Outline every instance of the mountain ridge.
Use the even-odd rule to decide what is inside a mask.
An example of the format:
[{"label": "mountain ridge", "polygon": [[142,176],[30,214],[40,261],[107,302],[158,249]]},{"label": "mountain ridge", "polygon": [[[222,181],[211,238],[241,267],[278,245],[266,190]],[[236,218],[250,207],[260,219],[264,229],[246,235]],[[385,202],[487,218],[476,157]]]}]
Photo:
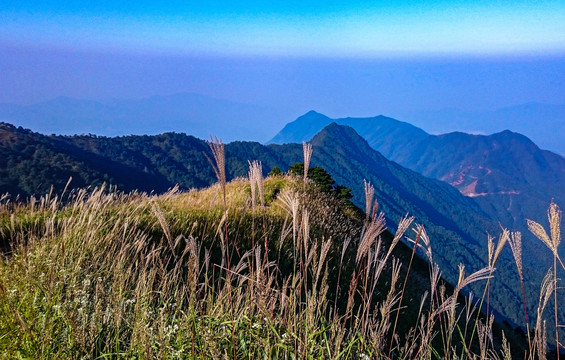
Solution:
[{"label": "mountain ridge", "polygon": [[[539,217],[551,200],[565,202],[565,158],[548,150],[542,150],[529,138],[521,134],[508,130],[488,135],[467,134],[462,132],[455,132],[439,135],[431,135],[414,126],[397,120],[379,116],[372,118],[349,118],[335,119],[335,122],[352,126],[376,150],[380,152],[387,158],[426,176],[444,181],[459,189],[466,196],[479,197],[483,207],[493,216],[505,221],[511,227],[527,218],[533,218],[539,221]],[[524,210],[528,206],[517,206],[511,196],[524,195],[532,211]],[[303,122],[308,121],[308,116],[302,116],[291,123],[295,129],[300,129]],[[292,134],[285,132],[286,127],[278,135],[292,141]],[[497,197],[491,201],[487,199],[490,195]],[[295,138],[302,138],[304,134],[298,133]],[[499,205],[500,199],[501,194],[504,206]],[[522,178],[515,174],[523,174]]]},{"label": "mountain ridge", "polygon": [[565,104],[553,104],[533,102],[523,104],[505,107],[494,110],[473,111],[454,108],[438,110],[417,112],[406,114],[405,119],[414,124],[425,128],[428,132],[436,134],[450,132],[456,129],[466,132],[496,133],[508,128],[526,135],[542,148],[549,149],[561,156],[565,156],[565,147],[560,138],[554,134],[565,133]]}]

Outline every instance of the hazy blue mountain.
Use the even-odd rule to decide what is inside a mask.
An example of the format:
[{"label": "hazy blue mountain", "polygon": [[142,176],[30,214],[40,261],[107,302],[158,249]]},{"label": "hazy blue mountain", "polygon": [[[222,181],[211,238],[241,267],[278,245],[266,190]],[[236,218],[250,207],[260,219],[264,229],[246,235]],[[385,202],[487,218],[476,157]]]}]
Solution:
[{"label": "hazy blue mountain", "polygon": [[406,120],[435,134],[456,131],[480,134],[490,134],[508,129],[526,135],[542,148],[552,151],[565,157],[565,143],[562,139],[565,135],[565,104],[550,104],[531,103],[508,107],[490,111],[465,111],[457,109],[446,109],[431,111],[416,112],[405,116]]},{"label": "hazy blue mountain", "polygon": [[294,121],[287,124],[284,127],[275,137],[268,141],[268,144],[276,144],[299,143],[310,140],[315,135],[324,127],[335,121],[324,115],[312,110],[305,114],[299,117]]},{"label": "hazy blue mountain", "polygon": [[185,132],[207,139],[212,133],[228,141],[239,140],[253,140],[264,141],[271,135],[269,128],[281,126],[290,115],[284,110],[247,104],[238,103],[191,93],[182,93],[168,96],[157,96],[136,100],[121,100],[113,99],[98,101],[84,100],[62,97],[39,103],[30,105],[0,104],[0,120],[47,134],[93,134],[109,136],[117,136],[133,134],[155,134],[171,131]]},{"label": "hazy blue mountain", "polygon": [[[446,268],[455,271],[457,264],[449,246],[443,246],[439,244],[450,244],[454,241],[458,242],[457,257],[464,258],[466,263],[477,266],[483,262],[477,259],[477,254],[483,252],[484,230],[496,230],[493,219],[483,212],[473,199],[463,196],[454,188],[440,181],[427,178],[396,163],[388,160],[373,148],[351,128],[333,123],[323,129],[310,141],[314,150],[312,166],[321,166],[328,169],[336,181],[352,188],[355,202],[360,206],[364,206],[363,178],[371,182],[375,188],[375,195],[392,226],[402,217],[408,214],[416,216],[419,222],[426,224],[432,236],[438,242],[438,255],[444,258]],[[277,148],[275,144],[269,146],[285,154],[287,145]]]}]

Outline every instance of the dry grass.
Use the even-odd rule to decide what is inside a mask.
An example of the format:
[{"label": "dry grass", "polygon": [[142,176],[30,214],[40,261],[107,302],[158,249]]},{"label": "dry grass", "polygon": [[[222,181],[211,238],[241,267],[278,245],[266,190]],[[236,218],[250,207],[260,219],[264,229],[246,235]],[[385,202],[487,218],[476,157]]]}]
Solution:
[{"label": "dry grass", "polygon": [[[222,185],[220,170],[220,184],[203,190],[180,193],[175,190],[161,196],[116,193],[103,188],[73,192],[66,203],[51,195],[23,204],[4,203],[0,209],[0,235],[13,246],[0,263],[0,358],[70,359],[93,358],[185,359],[256,358],[360,359],[511,358],[510,350],[505,340],[500,347],[493,340],[493,317],[481,317],[471,301],[460,303],[461,289],[477,281],[485,284],[480,304],[487,296],[488,283],[505,242],[509,242],[519,265],[521,235],[504,230],[497,244],[489,242],[489,266],[468,275],[463,265],[459,269],[459,280],[452,292],[442,284],[440,270],[433,261],[432,245],[423,227],[415,224],[412,216],[403,219],[391,241],[385,241],[384,215],[377,213],[370,184],[365,184],[367,203],[365,219],[354,219],[340,209],[339,203],[297,179],[281,177],[262,179],[259,163],[251,162],[250,180],[240,179]],[[429,261],[429,290],[423,293],[417,309],[407,309],[404,300],[413,259],[403,266],[395,251],[403,240],[423,250]],[[519,358],[545,358],[547,339],[543,313],[556,289],[556,271],[550,270],[542,283],[530,350]],[[560,211],[554,206],[549,213],[551,238],[539,224],[530,226],[546,245],[558,247]],[[250,240],[256,235],[268,243],[259,245]],[[257,221],[263,227],[257,231],[251,227]],[[407,330],[398,333],[397,322]],[[256,200],[263,210],[255,212]],[[416,314],[412,317],[405,316],[408,310]]]}]

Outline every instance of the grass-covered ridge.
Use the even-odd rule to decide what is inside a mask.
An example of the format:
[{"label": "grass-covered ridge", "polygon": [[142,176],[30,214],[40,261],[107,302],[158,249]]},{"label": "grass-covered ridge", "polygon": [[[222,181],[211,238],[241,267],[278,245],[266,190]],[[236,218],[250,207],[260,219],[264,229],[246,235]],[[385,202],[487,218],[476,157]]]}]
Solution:
[{"label": "grass-covered ridge", "polygon": [[[237,180],[227,184],[227,210],[223,207],[219,186],[185,193],[171,192],[161,196],[150,196],[136,193],[124,194],[98,189],[73,193],[66,205],[49,196],[26,204],[4,204],[0,220],[3,243],[12,243],[11,252],[3,260],[0,269],[0,296],[2,301],[0,320],[0,346],[8,357],[47,358],[57,357],[78,358],[109,354],[136,355],[146,358],[175,356],[189,350],[204,357],[217,357],[233,344],[223,344],[221,329],[236,324],[243,337],[237,340],[250,343],[247,353],[257,354],[264,349],[264,342],[277,347],[275,339],[263,336],[264,330],[250,331],[248,327],[257,324],[266,325],[265,318],[278,303],[272,294],[280,290],[282,276],[272,261],[282,256],[277,264],[291,264],[286,257],[292,244],[292,220],[288,218],[284,205],[275,195],[296,196],[303,186],[294,179],[275,177],[264,181],[263,188],[264,206],[250,204],[251,189],[248,181]],[[326,238],[356,235],[354,215],[338,211],[340,206],[336,201],[313,190],[299,196],[308,200],[312,232]],[[229,239],[233,247],[225,249],[224,240]],[[225,278],[231,273],[232,282],[228,285]],[[228,270],[227,257],[232,259]],[[252,242],[257,248],[251,253]],[[231,319],[232,309],[237,318]]]},{"label": "grass-covered ridge", "polygon": [[[102,188],[76,191],[58,197],[50,196],[20,204],[5,202],[0,209],[0,237],[10,247],[0,264],[0,357],[44,359],[112,358],[167,359],[271,358],[280,359],[303,358],[327,359],[404,358],[511,358],[510,352],[491,318],[478,317],[473,307],[461,304],[460,291],[469,283],[482,280],[486,293],[474,295],[488,300],[488,279],[493,275],[497,255],[511,235],[505,231],[491,252],[490,266],[470,275],[461,267],[459,282],[453,289],[440,280],[440,269],[434,265],[432,247],[425,231],[410,216],[403,219],[394,235],[386,231],[369,183],[365,185],[366,213],[344,206],[342,199],[320,192],[316,185],[302,177],[274,176],[263,180],[255,162],[250,168],[250,178],[224,182],[205,189],[186,192],[171,191],[158,197],[139,193],[126,194]],[[546,351],[542,323],[532,324],[531,359]],[[431,266],[414,256],[400,240],[415,243],[429,259]],[[544,301],[552,292],[552,280],[544,284]]]}]

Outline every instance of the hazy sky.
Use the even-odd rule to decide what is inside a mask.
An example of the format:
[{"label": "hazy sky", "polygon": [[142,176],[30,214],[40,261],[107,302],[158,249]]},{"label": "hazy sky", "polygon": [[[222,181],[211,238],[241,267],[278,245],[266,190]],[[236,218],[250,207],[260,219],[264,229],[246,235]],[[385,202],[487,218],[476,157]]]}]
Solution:
[{"label": "hazy sky", "polygon": [[117,98],[135,98],[184,92],[192,92],[247,103],[284,108],[297,115],[313,108],[331,116],[402,115],[412,111],[448,108],[489,109],[532,102],[565,104],[565,1],[309,1],[305,0],[263,1],[57,1],[53,0],[31,1],[19,0],[0,2],[0,101],[27,104],[63,95],[86,99]]}]

